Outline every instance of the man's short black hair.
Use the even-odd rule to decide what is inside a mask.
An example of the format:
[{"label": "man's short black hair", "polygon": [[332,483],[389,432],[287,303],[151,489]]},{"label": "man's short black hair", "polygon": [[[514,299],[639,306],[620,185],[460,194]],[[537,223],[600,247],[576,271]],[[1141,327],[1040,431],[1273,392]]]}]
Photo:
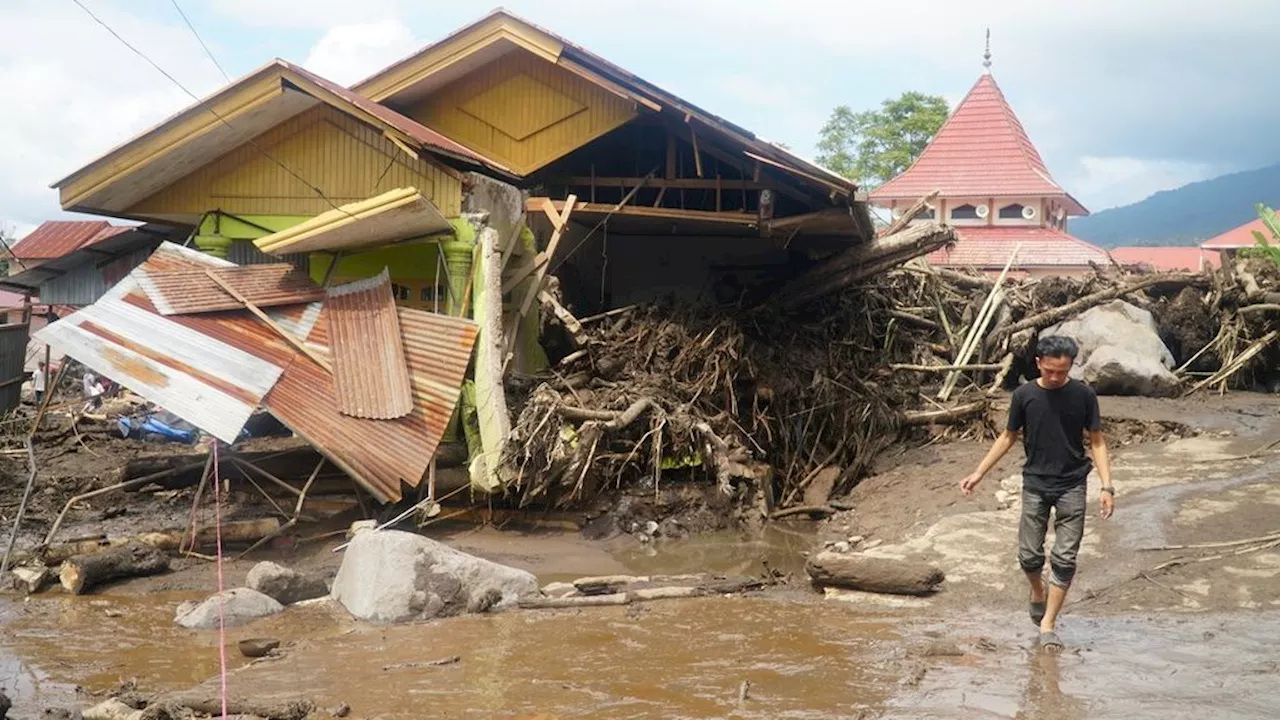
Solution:
[{"label": "man's short black hair", "polygon": [[1037,358],[1056,357],[1068,357],[1073,361],[1077,358],[1079,350],[1077,343],[1071,337],[1061,336],[1047,336],[1040,338],[1036,346],[1035,354]]}]

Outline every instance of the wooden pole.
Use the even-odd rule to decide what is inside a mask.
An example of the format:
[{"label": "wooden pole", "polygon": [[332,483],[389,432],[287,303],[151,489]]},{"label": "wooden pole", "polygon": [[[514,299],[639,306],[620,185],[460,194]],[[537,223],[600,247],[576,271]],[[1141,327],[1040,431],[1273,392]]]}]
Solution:
[{"label": "wooden pole", "polygon": [[[956,365],[966,365],[981,340],[1003,297],[1002,285],[1021,248],[1021,244],[1017,244],[1013,250],[990,292],[986,298],[960,352],[955,361]],[[946,379],[937,397],[944,400],[949,398],[959,378],[959,371],[953,371]]]},{"label": "wooden pole", "polygon": [[209,269],[204,272],[212,281],[238,301],[296,349],[311,359],[322,368],[328,372],[332,372],[331,366],[314,351],[268,316],[267,314],[228,284],[218,277]]}]

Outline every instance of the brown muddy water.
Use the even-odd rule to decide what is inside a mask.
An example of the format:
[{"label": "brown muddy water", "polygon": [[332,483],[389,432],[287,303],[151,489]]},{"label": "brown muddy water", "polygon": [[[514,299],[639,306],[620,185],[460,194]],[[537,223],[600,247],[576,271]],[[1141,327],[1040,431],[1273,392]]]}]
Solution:
[{"label": "brown muddy water", "polygon": [[[1136,617],[1069,614],[1061,624],[1067,651],[1051,657],[1033,650],[1034,629],[1024,615],[974,608],[945,619],[931,606],[897,610],[873,603],[828,601],[798,589],[756,597],[711,598],[579,611],[520,611],[393,627],[354,624],[340,608],[325,604],[292,607],[283,614],[228,631],[231,692],[317,702],[319,716],[345,701],[356,718],[974,718],[1280,718],[1280,612]],[[0,598],[0,687],[17,701],[12,718],[35,718],[43,707],[87,706],[97,700],[75,691],[102,692],[133,678],[144,693],[184,689],[217,675],[217,634],[181,629],[171,622],[176,603],[203,593],[124,594],[121,590],[85,599],[49,593],[23,602]],[[725,537],[708,537],[617,553],[615,560],[635,573],[713,568],[751,571],[763,552],[784,570],[800,539],[784,534],[757,545]],[[282,639],[286,655],[246,668],[234,642],[259,635]],[[407,666],[457,655],[460,662],[437,667]]]}]

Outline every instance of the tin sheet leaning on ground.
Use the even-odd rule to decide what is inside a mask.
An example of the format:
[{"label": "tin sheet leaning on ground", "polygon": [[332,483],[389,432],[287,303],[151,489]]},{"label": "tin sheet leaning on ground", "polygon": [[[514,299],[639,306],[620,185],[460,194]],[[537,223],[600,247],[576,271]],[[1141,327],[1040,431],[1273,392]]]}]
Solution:
[{"label": "tin sheet leaning on ground", "polygon": [[[382,502],[400,499],[402,482],[416,487],[423,477],[455,408],[478,328],[469,320],[397,307],[401,338],[414,403],[410,414],[392,421],[355,418],[339,413],[331,375],[246,311],[162,316],[131,275],[96,304],[43,329],[38,337],[224,441],[232,442],[259,399],[264,407]],[[323,356],[329,355],[328,323],[321,302],[270,309],[268,315]],[[228,262],[166,242],[143,264],[149,272],[229,267]],[[118,315],[145,324],[145,331],[126,327],[128,348],[120,345],[115,338],[83,328],[84,321],[105,317],[109,323]],[[185,365],[170,357],[179,348]]]},{"label": "tin sheet leaning on ground", "polygon": [[145,264],[136,271],[137,281],[162,315],[184,314],[244,309],[244,305],[206,275],[206,269],[251,302],[260,307],[301,304],[322,300],[325,292],[303,272],[286,263],[275,263],[217,268],[202,268],[159,270],[149,269]]},{"label": "tin sheet leaning on ground", "polygon": [[[160,315],[140,288],[134,274],[122,280],[96,302],[42,329],[35,337],[48,344],[225,442],[234,442],[248,418],[281,375],[288,358],[265,356],[237,343],[227,342]],[[183,256],[200,254],[166,242],[145,264],[161,265]],[[222,266],[222,262],[204,255],[203,261],[212,266]]]},{"label": "tin sheet leaning on ground", "polygon": [[395,419],[409,414],[413,407],[413,399],[389,271],[385,269],[377,276],[328,289],[324,308],[331,348],[335,395],[339,412],[352,417],[378,419]]}]

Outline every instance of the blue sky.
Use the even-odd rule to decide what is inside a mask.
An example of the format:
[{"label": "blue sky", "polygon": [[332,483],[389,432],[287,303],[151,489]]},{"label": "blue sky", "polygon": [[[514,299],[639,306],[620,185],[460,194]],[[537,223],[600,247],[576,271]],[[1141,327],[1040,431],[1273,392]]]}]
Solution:
[{"label": "blue sky", "polygon": [[[954,106],[980,74],[984,28],[992,28],[993,73],[1058,180],[1094,211],[1142,199],[1155,191],[1228,172],[1280,162],[1280,95],[1274,92],[1280,4],[1263,0],[1106,0],[984,0],[889,3],[858,0],[613,0],[507,0],[507,8],[724,117],[809,156],[819,128],[835,104],[865,109],[909,89],[944,95]],[[49,184],[190,103],[190,98],[129,51],[69,0],[3,0],[0,4],[0,88],[8,99],[0,118],[0,225],[21,235],[46,218],[65,217]],[[492,0],[177,0],[222,65],[235,78],[279,55],[343,84],[351,82],[489,12]],[[225,82],[178,16],[172,0],[80,0],[201,97]]]}]

